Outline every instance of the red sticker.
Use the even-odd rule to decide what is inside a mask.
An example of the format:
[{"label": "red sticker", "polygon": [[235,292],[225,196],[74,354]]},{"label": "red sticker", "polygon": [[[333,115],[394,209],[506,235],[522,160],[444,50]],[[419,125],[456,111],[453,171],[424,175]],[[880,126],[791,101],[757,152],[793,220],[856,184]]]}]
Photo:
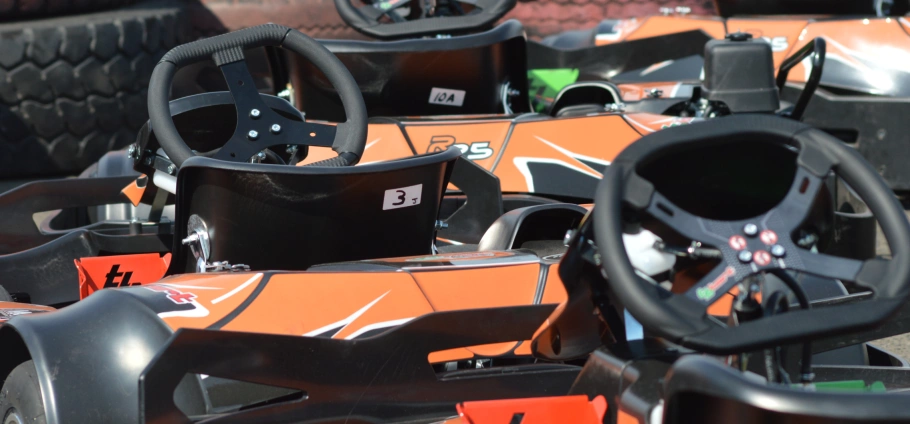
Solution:
[{"label": "red sticker", "polygon": [[771,255],[768,251],[760,250],[754,253],[753,257],[753,261],[759,266],[766,266],[770,264],[772,259]]},{"label": "red sticker", "polygon": [[168,268],[172,255],[168,253],[162,257],[157,253],[142,254],[91,257],[75,259],[75,263],[79,277],[80,299],[84,299],[91,294],[103,288],[118,287],[125,287],[153,283],[163,278]]},{"label": "red sticker", "polygon": [[737,251],[743,250],[747,245],[746,239],[744,237],[737,235],[733,235],[735,236],[730,237],[729,242],[730,247]]},{"label": "red sticker", "polygon": [[770,230],[765,230],[761,232],[759,237],[762,242],[767,245],[773,245],[777,243],[778,239],[777,235],[774,231]]},{"label": "red sticker", "polygon": [[170,301],[176,304],[190,304],[198,297],[192,293],[183,292],[177,289],[159,285],[149,285],[143,287],[147,289],[159,292],[164,292]]}]

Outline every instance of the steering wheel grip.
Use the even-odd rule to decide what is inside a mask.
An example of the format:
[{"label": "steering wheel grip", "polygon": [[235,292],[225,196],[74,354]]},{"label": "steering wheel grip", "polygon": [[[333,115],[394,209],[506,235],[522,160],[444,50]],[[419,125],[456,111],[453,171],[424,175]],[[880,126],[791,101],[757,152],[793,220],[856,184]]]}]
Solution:
[{"label": "steering wheel grip", "polygon": [[[887,185],[861,155],[832,136],[799,122],[766,115],[737,115],[668,129],[646,136],[620,153],[606,172],[595,194],[594,227],[595,237],[612,292],[637,320],[657,334],[687,346],[711,353],[726,354],[791,343],[874,327],[895,313],[910,296],[910,225],[901,206]],[[636,174],[636,168],[658,157],[694,146],[708,148],[713,143],[755,143],[769,141],[799,148],[798,165],[820,179],[832,169],[857,192],[879,221],[892,252],[891,261],[872,260],[864,262],[854,281],[873,289],[874,295],[868,300],[805,311],[801,310],[748,322],[733,328],[722,328],[711,321],[703,309],[699,311],[691,299],[681,295],[669,295],[636,275],[623,246],[622,237],[622,215],[624,207],[641,210],[649,204],[655,192],[653,185]]]},{"label": "steering wheel grip", "polygon": [[178,46],[166,53],[153,70],[149,84],[148,103],[150,121],[160,143],[171,159],[178,167],[193,154],[180,136],[171,118],[168,105],[171,84],[178,69],[187,65],[210,59],[219,67],[244,60],[244,50],[267,46],[282,47],[301,55],[322,71],[338,92],[346,115],[346,122],[338,124],[332,148],[341,155],[348,152],[356,155],[358,160],[364,149],[367,132],[367,112],[361,93],[351,74],[333,54],[318,42],[293,29],[275,24],[264,24]]},{"label": "steering wheel grip", "polygon": [[481,11],[477,13],[470,13],[464,16],[438,17],[414,20],[405,22],[384,24],[379,22],[382,13],[376,9],[376,13],[365,14],[363,10],[372,12],[372,5],[361,9],[355,8],[350,0],[335,0],[336,9],[344,21],[358,31],[371,37],[384,40],[389,39],[418,37],[427,35],[444,34],[459,34],[487,28],[515,7],[517,0],[476,0],[473,4]]}]

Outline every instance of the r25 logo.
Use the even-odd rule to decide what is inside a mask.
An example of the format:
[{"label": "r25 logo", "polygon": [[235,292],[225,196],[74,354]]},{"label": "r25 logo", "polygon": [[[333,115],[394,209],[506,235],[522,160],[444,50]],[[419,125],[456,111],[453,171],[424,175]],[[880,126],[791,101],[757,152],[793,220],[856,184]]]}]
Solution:
[{"label": "r25 logo", "polygon": [[456,143],[455,137],[446,135],[440,136],[433,136],[430,141],[430,145],[428,146],[427,153],[443,151],[452,146],[460,149],[467,159],[474,160],[485,159],[491,157],[495,151],[490,146],[490,142]]}]

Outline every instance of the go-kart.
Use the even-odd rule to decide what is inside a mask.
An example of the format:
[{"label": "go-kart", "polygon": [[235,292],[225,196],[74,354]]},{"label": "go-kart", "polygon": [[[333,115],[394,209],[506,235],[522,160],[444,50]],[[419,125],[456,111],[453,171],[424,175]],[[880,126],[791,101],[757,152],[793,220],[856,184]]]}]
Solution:
[{"label": "go-kart", "polygon": [[[3,412],[24,422],[43,415],[49,423],[94,420],[121,422],[441,422],[462,413],[469,422],[483,423],[484,411],[534,415],[534,405],[563,405],[562,412],[548,421],[571,422],[591,414],[601,422],[651,422],[656,417],[671,422],[726,420],[732,414],[796,414],[841,419],[867,414],[866,418],[901,419],[906,415],[895,394],[824,394],[825,387],[879,390],[905,387],[906,362],[864,342],[905,331],[910,259],[910,225],[888,187],[861,156],[827,134],[791,120],[771,116],[743,115],[708,120],[651,134],[623,150],[600,183],[594,207],[568,241],[568,251],[547,257],[525,251],[493,251],[321,264],[305,272],[245,271],[173,276],[150,285],[102,290],[62,310],[12,316],[0,329],[5,378]],[[214,158],[189,157],[178,175],[179,186],[206,203],[221,197],[229,220],[248,225],[237,213],[272,213],[231,201],[235,193],[256,197],[243,186],[264,187],[257,173],[277,182],[274,165],[218,164]],[[892,260],[838,257],[827,184],[848,184],[875,214],[892,249]],[[262,230],[247,251],[268,250],[274,235]],[[194,196],[177,199],[178,215],[194,210]],[[719,396],[737,408],[714,408],[708,400]],[[189,266],[195,257],[186,249],[174,255]],[[292,46],[306,37],[290,31],[284,41]],[[453,156],[454,149],[409,160]],[[201,43],[186,50],[210,53],[215,49]],[[874,414],[859,406],[878,401]],[[729,365],[707,355],[729,355]],[[815,391],[778,382],[806,383]],[[692,396],[698,408],[681,405]],[[215,39],[223,47],[237,39]]]},{"label": "go-kart", "polygon": [[746,32],[769,43],[774,53],[775,66],[782,67],[787,59],[821,38],[826,42],[826,59],[819,79],[811,78],[811,70],[823,64],[806,56],[802,62],[790,64],[791,72],[777,79],[783,102],[796,103],[805,87],[818,86],[802,115],[802,121],[831,133],[860,151],[896,191],[910,190],[910,176],[903,165],[907,160],[901,117],[908,113],[908,74],[899,63],[910,54],[909,24],[905,16],[910,10],[910,3],[873,1],[835,2],[808,0],[756,1],[714,0],[718,16],[693,16],[680,9],[663,11],[662,15],[604,21],[594,28],[555,35],[529,46],[529,63],[537,106],[544,109],[563,86],[580,81],[600,81],[606,78],[622,87],[628,83],[631,88],[622,94],[631,98],[650,97],[665,99],[669,105],[686,99],[688,83],[699,81],[705,60],[699,46],[712,39],[718,39],[735,32]]},{"label": "go-kart", "polygon": [[[165,268],[174,273],[198,268],[178,268],[166,259],[152,258],[149,266],[123,271],[124,263],[87,259],[124,254],[168,254],[180,247],[187,234],[173,234],[188,218],[174,208],[178,190],[175,175],[182,166],[174,146],[159,144],[161,115],[142,130],[138,142],[127,151],[110,153],[82,178],[31,183],[0,196],[4,216],[0,273],[2,284],[17,300],[59,307],[84,297],[77,283],[82,278],[85,287],[145,283],[160,277]],[[384,104],[406,114],[421,108],[401,109],[407,102],[385,102],[358,81],[367,101],[366,116],[355,117],[367,126],[368,140],[355,155],[365,173],[382,161],[454,148],[466,151],[459,166],[447,167],[445,173],[464,195],[447,195],[441,208],[438,245],[457,243],[455,249],[476,248],[488,228],[505,212],[528,206],[550,204],[558,201],[589,202],[601,170],[620,148],[641,136],[622,115],[616,114],[561,120],[526,113],[465,118],[447,117],[400,123],[382,117]],[[311,124],[316,120],[349,121],[352,112],[344,110],[334,88],[330,99],[307,83],[325,89],[324,72],[304,61],[291,63],[310,67],[309,73],[293,74],[299,79],[293,100],[308,112],[307,118],[283,99],[249,90],[237,93],[217,92],[176,99],[165,107],[166,94],[150,98],[154,108],[168,109],[177,133],[196,151],[217,153],[231,151],[233,161],[308,164],[329,158],[331,135],[345,126]],[[512,61],[509,55],[522,55],[523,40],[519,26],[513,22],[484,35],[449,40],[453,46],[469,46],[470,55],[479,61],[493,53],[508,67],[502,74],[505,78],[524,78],[524,60]],[[437,51],[441,43],[417,40],[367,46],[377,52],[350,56],[353,60],[404,52],[416,45],[423,54],[457,58],[459,51]],[[484,89],[469,96],[463,105],[473,112],[498,110],[500,93]],[[630,120],[657,128],[667,118],[642,114]],[[352,253],[332,260],[375,258],[341,244],[336,248]],[[212,262],[228,261],[236,265],[252,265],[249,259],[204,255]],[[417,249],[383,254],[433,254],[432,240]],[[252,138],[250,128],[266,120],[275,118],[280,129],[274,133],[270,127],[260,127]],[[388,227],[351,216],[363,225],[362,235],[371,234],[371,229]],[[34,214],[57,210],[37,227],[33,224]],[[421,87],[430,90],[429,85],[452,80],[448,77],[426,80]],[[422,223],[422,234],[436,230],[436,221]],[[596,143],[586,142],[588,134],[607,134]],[[228,139],[242,150],[223,149],[222,142]],[[234,102],[244,96],[245,107],[239,115]],[[360,77],[367,68],[351,66]],[[487,142],[465,138],[490,136]],[[312,263],[300,263],[294,269],[304,269]],[[280,148],[254,150],[267,144]],[[152,87],[164,93],[159,80]],[[305,141],[312,145],[298,148],[296,143]],[[297,219],[287,222],[289,232]],[[518,50],[503,50],[505,44]],[[526,102],[520,112],[529,112]]]},{"label": "go-kart", "polygon": [[[695,111],[681,104],[691,103],[692,91],[704,78],[704,44],[741,31],[768,42],[773,50],[775,67],[788,70],[776,80],[784,103],[799,104],[801,93],[812,92],[811,101],[797,109],[802,121],[825,130],[858,149],[879,171],[895,191],[910,191],[910,175],[903,165],[908,159],[902,119],[908,112],[907,75],[902,64],[910,53],[910,39],[907,35],[910,2],[869,0],[846,2],[810,0],[762,1],[714,0],[718,16],[693,16],[684,8],[663,8],[661,15],[602,21],[597,27],[549,36],[540,42],[527,42],[531,101],[536,112],[552,111],[563,89],[577,84],[595,93],[575,92],[593,104],[626,103],[626,111],[644,110],[627,103],[650,98],[648,112],[677,116],[695,116]],[[448,12],[466,3],[455,0],[432,2],[438,9],[421,8],[418,2],[368,2],[357,9],[351,0],[336,0],[336,7],[345,22],[366,35],[383,40],[468,33],[491,27],[516,2],[507,0],[485,2],[460,13]],[[818,38],[826,43],[826,61],[801,50],[816,47]],[[608,82],[613,83],[616,94],[593,88]],[[827,69],[813,78],[811,70],[823,66]],[[740,78],[762,78],[746,73]],[[794,63],[785,59],[799,57]]]}]

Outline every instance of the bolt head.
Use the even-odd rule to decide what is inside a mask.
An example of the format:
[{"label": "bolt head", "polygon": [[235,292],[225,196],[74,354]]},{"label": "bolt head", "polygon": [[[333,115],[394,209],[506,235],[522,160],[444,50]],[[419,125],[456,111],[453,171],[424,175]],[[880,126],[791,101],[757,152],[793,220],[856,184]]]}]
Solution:
[{"label": "bolt head", "polygon": [[775,245],[771,247],[770,252],[773,256],[778,257],[784,257],[786,254],[786,250],[783,246],[779,245]]},{"label": "bolt head", "polygon": [[261,116],[261,112],[257,109],[252,109],[250,112],[250,117],[254,119],[256,119],[260,117]]},{"label": "bolt head", "polygon": [[277,124],[273,124],[270,128],[270,130],[273,134],[277,134],[281,132],[281,126]]},{"label": "bolt head", "polygon": [[177,169],[175,165],[174,164],[170,164],[169,166],[168,164],[167,170],[168,174],[173,175],[176,173]]},{"label": "bolt head", "polygon": [[752,256],[753,258],[752,252],[745,250],[739,252],[738,257],[739,260],[744,263],[748,263],[752,261]]},{"label": "bolt head", "polygon": [[744,226],[743,231],[746,235],[751,236],[749,237],[754,236],[758,234],[758,229],[757,225],[752,223],[749,223]]},{"label": "bolt head", "polygon": [[259,133],[258,132],[254,130],[250,130],[247,136],[249,140],[254,140],[258,139],[259,135]]},{"label": "bolt head", "polygon": [[199,237],[197,233],[194,232],[189,235],[184,239],[181,241],[183,245],[188,245],[198,241]]}]

